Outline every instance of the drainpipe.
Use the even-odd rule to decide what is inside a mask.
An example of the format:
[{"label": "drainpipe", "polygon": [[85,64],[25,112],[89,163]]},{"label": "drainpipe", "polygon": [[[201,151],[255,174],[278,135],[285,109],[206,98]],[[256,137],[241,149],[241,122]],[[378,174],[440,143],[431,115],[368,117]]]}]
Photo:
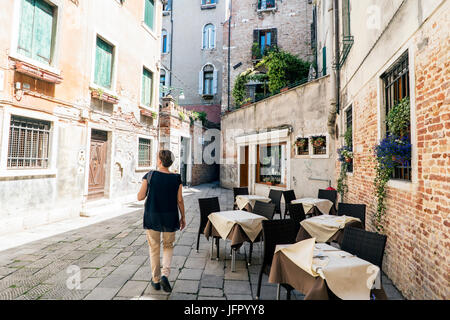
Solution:
[{"label": "drainpipe", "polygon": [[334,6],[335,40],[335,48],[336,70],[336,113],[339,114],[340,104],[340,66],[339,62],[340,58],[340,44],[339,23],[340,23],[339,16],[339,0],[334,0]]},{"label": "drainpipe", "polygon": [[229,11],[230,9],[230,14],[228,24],[228,70],[227,89],[227,110],[230,111],[230,76],[231,76],[230,72],[231,61],[230,63],[231,53],[231,29],[232,9],[232,0],[230,0],[230,6]]}]

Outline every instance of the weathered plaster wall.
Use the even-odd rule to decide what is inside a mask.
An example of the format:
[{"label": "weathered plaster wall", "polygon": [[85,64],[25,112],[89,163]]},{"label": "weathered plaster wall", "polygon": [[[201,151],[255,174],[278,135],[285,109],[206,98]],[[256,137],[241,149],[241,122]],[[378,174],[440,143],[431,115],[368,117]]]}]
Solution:
[{"label": "weathered plaster wall", "polygon": [[[235,142],[236,137],[283,126],[291,126],[293,130],[289,137],[288,149],[290,153],[290,172],[289,176],[290,186],[295,192],[298,197],[317,196],[318,189],[328,188],[328,182],[311,180],[309,178],[331,180],[331,184],[335,187],[334,166],[336,156],[335,139],[327,134],[327,125],[328,113],[330,106],[329,102],[331,94],[330,77],[327,76],[251,105],[226,114],[222,118],[221,126],[222,134],[221,142],[222,146],[220,180],[223,187],[230,188],[239,186],[237,148]],[[297,156],[294,151],[293,145],[297,137],[307,137],[311,135],[322,135],[327,135],[328,143],[328,158],[314,158],[314,156]],[[269,191],[269,186],[256,184],[256,193],[266,195]],[[256,169],[252,167],[252,172]]]}]

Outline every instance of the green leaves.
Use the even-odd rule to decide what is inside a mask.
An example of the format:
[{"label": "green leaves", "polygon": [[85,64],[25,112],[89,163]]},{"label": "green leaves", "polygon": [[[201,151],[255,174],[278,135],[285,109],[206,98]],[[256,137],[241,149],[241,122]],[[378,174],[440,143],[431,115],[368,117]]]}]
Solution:
[{"label": "green leaves", "polygon": [[410,127],[410,102],[409,97],[405,97],[389,111],[386,122],[390,133],[401,137],[405,136],[408,132]]}]

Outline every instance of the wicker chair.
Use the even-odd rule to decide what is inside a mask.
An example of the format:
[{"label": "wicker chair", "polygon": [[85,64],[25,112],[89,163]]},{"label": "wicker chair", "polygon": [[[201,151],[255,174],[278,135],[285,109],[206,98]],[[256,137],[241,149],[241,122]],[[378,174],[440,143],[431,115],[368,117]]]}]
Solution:
[{"label": "wicker chair", "polygon": [[275,205],[275,214],[280,214],[280,218],[282,219],[281,207],[280,202],[281,204],[281,200],[282,194],[283,194],[281,190],[277,190],[271,189],[269,193],[269,197]]},{"label": "wicker chair", "polygon": [[294,190],[286,190],[288,191],[283,191],[283,194],[285,202],[285,209],[284,218],[286,218],[286,215],[290,214],[290,207],[291,201],[295,200],[296,198]]},{"label": "wicker chair", "polygon": [[303,206],[300,202],[299,204],[290,204],[290,219],[291,219],[295,222],[296,230],[296,234],[297,234],[300,228],[300,222],[307,218],[306,217]]},{"label": "wicker chair", "polygon": [[[290,244],[295,243],[296,235],[296,227],[294,221],[290,219],[283,219],[281,220],[266,220],[262,221],[264,244],[264,254],[258,280],[256,299],[259,299],[261,290],[261,285],[263,273],[269,274],[274,254],[275,248],[277,244]],[[287,299],[290,300],[291,291],[294,289],[289,285],[283,284],[287,291]]]},{"label": "wicker chair", "polygon": [[276,205],[273,203],[267,203],[260,201],[256,201],[253,209],[252,213],[263,216],[270,220],[272,220],[275,213],[275,209]]},{"label": "wicker chair", "polygon": [[379,267],[381,273],[382,269],[382,264],[386,242],[388,237],[374,232],[370,232],[359,228],[347,227],[344,229],[344,233],[343,240],[341,246],[341,250],[348,252]]},{"label": "wicker chair", "polygon": [[[200,224],[198,232],[196,251],[200,250],[199,249],[199,245],[200,235],[203,234],[208,221],[208,217],[211,213],[216,212],[220,212],[220,206],[219,202],[218,197],[214,197],[210,198],[202,198],[198,199],[200,211]],[[217,254],[217,258],[219,258],[219,243],[220,237],[212,237],[216,240]]]},{"label": "wicker chair", "polygon": [[247,195],[249,194],[248,187],[234,187],[233,189],[234,199],[233,210],[237,210],[238,208],[236,202],[236,196],[241,195]]},{"label": "wicker chair", "polygon": [[365,229],[365,225],[366,205],[364,204],[354,204],[342,203],[338,203],[338,207],[337,214],[340,216],[344,215],[349,216],[355,217],[360,219],[364,229]]},{"label": "wicker chair", "polygon": [[[331,190],[319,189],[318,194],[318,198],[321,199],[325,199],[329,200],[334,203],[333,204],[334,211],[335,213],[336,207],[337,196],[338,194],[336,190]],[[330,210],[330,214],[332,212],[331,208]]]}]

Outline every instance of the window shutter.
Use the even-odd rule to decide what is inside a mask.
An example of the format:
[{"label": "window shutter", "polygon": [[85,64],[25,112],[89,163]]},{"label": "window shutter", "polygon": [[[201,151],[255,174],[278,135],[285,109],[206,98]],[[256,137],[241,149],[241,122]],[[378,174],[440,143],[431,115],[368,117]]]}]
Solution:
[{"label": "window shutter", "polygon": [[106,88],[110,88],[111,86],[112,62],[113,50],[112,46],[108,44],[99,38],[97,38],[96,56],[95,67],[95,71],[94,82],[99,85]]},{"label": "window shutter", "polygon": [[216,94],[217,94],[217,90],[218,84],[217,86],[218,76],[217,78],[218,73],[217,70],[214,70],[213,75],[213,92],[211,93]]},{"label": "window shutter", "polygon": [[203,94],[203,72],[202,69],[199,73],[199,91],[198,91],[200,95]]},{"label": "window shutter", "polygon": [[38,0],[35,4],[34,30],[33,35],[33,58],[43,62],[50,63],[51,53],[52,38],[53,22],[53,8],[45,2]]},{"label": "window shutter", "polygon": [[259,30],[254,30],[253,33],[253,42],[255,43],[259,43]]},{"label": "window shutter", "polygon": [[153,30],[154,12],[154,0],[146,0],[145,3],[145,16],[144,18],[145,22],[149,28]]},{"label": "window shutter", "polygon": [[207,30],[206,26],[203,28],[202,35],[203,33],[202,38],[202,49],[205,49],[207,46]]},{"label": "window shutter", "polygon": [[271,45],[273,46],[277,46],[277,28],[272,28],[274,29],[271,29],[272,36],[271,41]]},{"label": "window shutter", "polygon": [[34,14],[34,5],[29,1],[21,1],[21,14],[19,34],[18,51],[19,53],[29,57],[31,57],[32,53],[32,40],[33,36]]},{"label": "window shutter", "polygon": [[210,40],[211,44],[210,42],[210,48],[215,48],[215,26],[212,26],[211,29]]},{"label": "window shutter", "polygon": [[167,52],[168,54],[171,50],[171,34],[169,33],[167,33],[167,42],[166,46],[167,48]]}]

